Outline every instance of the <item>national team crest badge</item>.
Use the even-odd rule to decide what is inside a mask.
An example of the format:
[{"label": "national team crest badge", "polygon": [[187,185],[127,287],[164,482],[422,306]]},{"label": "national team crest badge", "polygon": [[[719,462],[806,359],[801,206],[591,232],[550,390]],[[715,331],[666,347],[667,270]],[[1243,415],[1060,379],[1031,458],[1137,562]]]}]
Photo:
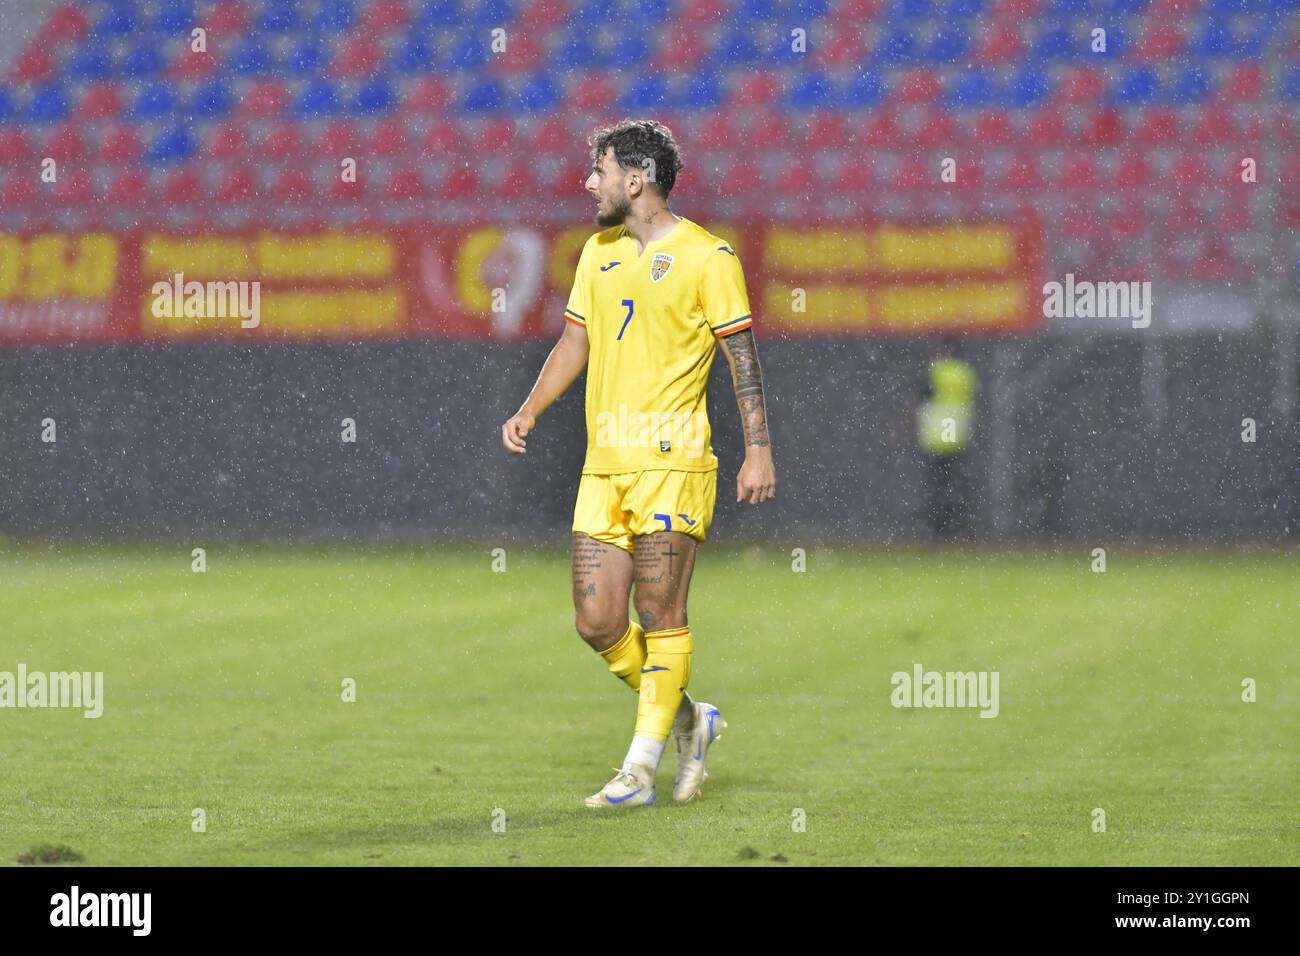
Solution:
[{"label": "national team crest badge", "polygon": [[671,267],[674,260],[673,256],[665,253],[657,253],[652,260],[650,270],[650,276],[653,282],[657,283],[667,274]]}]

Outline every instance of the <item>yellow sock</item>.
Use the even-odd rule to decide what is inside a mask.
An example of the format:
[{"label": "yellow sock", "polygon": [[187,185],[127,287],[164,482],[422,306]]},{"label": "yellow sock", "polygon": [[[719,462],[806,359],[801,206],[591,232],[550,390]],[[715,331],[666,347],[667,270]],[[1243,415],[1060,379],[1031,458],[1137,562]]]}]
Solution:
[{"label": "yellow sock", "polygon": [[639,624],[629,621],[628,630],[619,641],[609,648],[600,652],[607,662],[610,671],[634,690],[639,690],[641,683],[641,669],[646,659],[646,648],[645,633]]},{"label": "yellow sock", "polygon": [[689,626],[645,633],[646,654],[641,683],[635,734],[665,741],[669,735],[689,681],[691,666],[691,635]]}]

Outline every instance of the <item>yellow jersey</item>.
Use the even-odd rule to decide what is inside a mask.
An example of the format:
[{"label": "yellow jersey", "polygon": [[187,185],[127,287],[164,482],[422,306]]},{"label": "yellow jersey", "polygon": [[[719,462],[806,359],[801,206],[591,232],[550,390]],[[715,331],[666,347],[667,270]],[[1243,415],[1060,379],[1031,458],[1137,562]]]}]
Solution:
[{"label": "yellow jersey", "polygon": [[582,249],[564,319],[586,328],[589,346],[586,388],[587,450],[583,474],[614,474],[661,469],[710,472],[719,465],[711,447],[706,400],[707,381],[719,338],[751,326],[752,318],[741,265],[730,244],[682,216],[670,232],[641,249],[623,225],[592,234]]}]

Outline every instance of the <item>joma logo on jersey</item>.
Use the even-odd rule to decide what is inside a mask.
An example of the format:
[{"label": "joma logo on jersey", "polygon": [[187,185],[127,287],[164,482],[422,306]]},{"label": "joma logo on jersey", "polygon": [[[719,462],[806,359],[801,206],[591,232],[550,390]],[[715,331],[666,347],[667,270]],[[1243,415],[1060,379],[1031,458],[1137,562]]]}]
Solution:
[{"label": "joma logo on jersey", "polygon": [[653,282],[657,283],[667,274],[671,267],[674,260],[673,256],[665,253],[658,253],[653,257],[650,268],[650,276]]}]

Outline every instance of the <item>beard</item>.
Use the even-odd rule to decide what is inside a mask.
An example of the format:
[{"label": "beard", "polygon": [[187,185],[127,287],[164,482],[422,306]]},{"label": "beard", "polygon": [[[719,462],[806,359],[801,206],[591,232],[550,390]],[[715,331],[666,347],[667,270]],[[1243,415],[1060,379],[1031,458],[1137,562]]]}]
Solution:
[{"label": "beard", "polygon": [[598,210],[595,219],[596,224],[602,227],[608,227],[620,225],[624,223],[631,209],[630,201],[625,195],[613,200],[607,201],[603,211]]}]

